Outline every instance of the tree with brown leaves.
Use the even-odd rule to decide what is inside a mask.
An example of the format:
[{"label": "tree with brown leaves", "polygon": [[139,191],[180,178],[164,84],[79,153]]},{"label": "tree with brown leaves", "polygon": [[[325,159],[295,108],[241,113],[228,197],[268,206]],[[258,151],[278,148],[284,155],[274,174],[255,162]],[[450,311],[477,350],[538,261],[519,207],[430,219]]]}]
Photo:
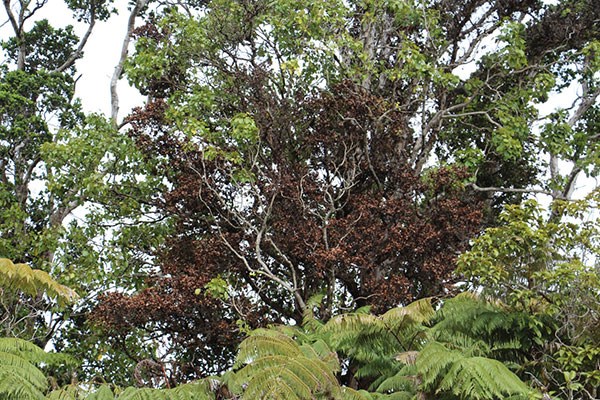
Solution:
[{"label": "tree with brown leaves", "polygon": [[[371,304],[376,312],[428,296],[444,296],[454,291],[456,258],[484,227],[495,224],[500,208],[537,193],[555,200],[571,197],[578,175],[595,171],[597,127],[598,11],[590,1],[566,1],[555,7],[535,1],[404,2],[400,1],[247,1],[213,0],[198,10],[169,8],[137,30],[137,48],[127,70],[128,77],[149,99],[128,118],[129,134],[156,168],[154,174],[168,181],[155,206],[173,223],[173,232],[157,255],[156,271],[148,277],[147,288],[133,295],[108,293],[93,315],[113,340],[141,331],[156,339],[171,369],[170,383],[225,369],[245,329],[273,322],[301,322],[309,299],[320,298],[319,316],[325,320],[335,314]],[[541,116],[537,106],[569,83],[582,87],[572,109]],[[568,40],[544,32],[565,14],[575,20]],[[571,170],[557,169],[558,162],[571,162]]]}]

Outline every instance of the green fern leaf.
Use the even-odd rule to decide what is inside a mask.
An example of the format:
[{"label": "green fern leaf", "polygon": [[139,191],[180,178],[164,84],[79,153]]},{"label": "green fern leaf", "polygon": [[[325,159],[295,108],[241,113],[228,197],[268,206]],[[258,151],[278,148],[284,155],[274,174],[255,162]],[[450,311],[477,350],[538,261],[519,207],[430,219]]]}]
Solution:
[{"label": "green fern leaf", "polygon": [[298,387],[293,388],[289,386],[287,382],[280,377],[275,377],[270,381],[268,385],[262,386],[249,386],[247,391],[244,394],[243,399],[252,400],[263,400],[261,399],[270,400],[301,400],[310,399],[310,397],[304,397],[298,393]]},{"label": "green fern leaf", "polygon": [[[116,400],[211,400],[215,399],[215,395],[209,389],[209,383],[202,381],[193,382],[171,389],[162,389],[138,388],[128,387],[116,397]],[[104,397],[98,397],[93,400],[104,400]],[[112,398],[107,397],[107,400]],[[88,397],[86,400],[90,400]]]},{"label": "green fern leaf", "polygon": [[306,343],[300,345],[291,338],[285,335],[279,330],[257,330],[248,338],[241,343],[239,352],[236,362],[236,366],[246,365],[234,375],[223,376],[223,380],[234,393],[243,393],[243,398],[248,399],[294,398],[303,399],[312,399],[321,395],[330,394],[336,398],[340,395],[338,383],[334,373],[339,371],[339,362],[336,355],[323,340],[316,339],[311,344],[306,337]]},{"label": "green fern leaf", "polygon": [[39,385],[40,382],[33,382],[26,378],[31,378],[34,373],[30,370],[16,367],[11,370],[11,369],[0,367],[0,399],[39,400],[45,399],[43,391],[45,390],[45,386]]},{"label": "green fern leaf", "polygon": [[313,391],[310,385],[315,382],[305,382],[295,373],[286,368],[271,367],[254,374],[248,385],[243,397],[245,399],[269,399],[274,395],[282,395],[290,393],[294,393],[294,398],[303,399],[311,399]]},{"label": "green fern leaf", "polygon": [[395,329],[397,329],[414,325],[419,325],[430,321],[435,316],[435,311],[431,303],[431,298],[424,298],[413,302],[403,307],[397,307],[391,309],[381,316],[382,320],[389,326]]},{"label": "green fern leaf", "polygon": [[54,390],[46,396],[47,400],[78,400],[80,390],[76,387],[71,385],[64,388]]},{"label": "green fern leaf", "polygon": [[470,357],[459,351],[449,350],[442,343],[432,342],[422,350],[417,360],[416,365],[421,374],[422,386],[426,391],[434,391],[439,394],[449,392],[461,398],[468,399],[492,399],[503,398],[509,395],[525,395],[531,391],[522,381],[503,364],[499,361],[483,357]]},{"label": "green fern leaf", "polygon": [[42,391],[46,389],[48,384],[46,377],[36,366],[24,358],[14,354],[4,352],[0,352],[0,375],[7,377],[12,376],[14,379],[29,383],[38,390]]},{"label": "green fern leaf", "polygon": [[445,376],[439,386],[438,391],[450,391],[454,394],[463,398],[476,399],[493,399],[498,398],[502,399],[509,395],[521,394],[524,395],[529,392],[529,388],[515,375],[510,371],[499,361],[480,357],[474,357],[470,358],[466,358],[455,363]]},{"label": "green fern leaf", "polygon": [[347,387],[343,387],[341,391],[341,398],[344,400],[374,400],[374,398],[372,394],[364,390],[355,390]]},{"label": "green fern leaf", "polygon": [[[83,397],[86,400],[115,400],[115,395],[111,389],[108,385],[100,385],[89,393],[85,394],[85,398],[81,393],[79,395]],[[80,393],[82,388],[76,385],[75,387]],[[82,397],[77,397],[78,399]]]},{"label": "green fern leaf", "polygon": [[117,397],[118,400],[165,400],[165,396],[160,390],[147,388],[138,388],[128,387],[120,393]]},{"label": "green fern leaf", "polygon": [[61,305],[72,303],[79,297],[72,289],[60,284],[51,278],[49,274],[43,271],[31,268],[25,264],[13,264],[11,260],[4,258],[0,258],[0,287],[3,287],[20,291],[31,296],[35,296],[41,293],[45,293],[49,297],[55,299]]},{"label": "green fern leaf", "polygon": [[413,375],[406,375],[405,371],[401,370],[395,375],[386,379],[378,385],[376,391],[380,393],[389,393],[402,391],[403,392],[409,392],[414,394],[418,385],[418,381],[417,376]]},{"label": "green fern leaf", "polygon": [[294,340],[282,334],[278,333],[274,335],[270,333],[266,336],[262,330],[258,335],[248,337],[240,345],[234,368],[246,364],[259,357],[271,355],[277,355],[298,356],[302,354],[300,349]]}]

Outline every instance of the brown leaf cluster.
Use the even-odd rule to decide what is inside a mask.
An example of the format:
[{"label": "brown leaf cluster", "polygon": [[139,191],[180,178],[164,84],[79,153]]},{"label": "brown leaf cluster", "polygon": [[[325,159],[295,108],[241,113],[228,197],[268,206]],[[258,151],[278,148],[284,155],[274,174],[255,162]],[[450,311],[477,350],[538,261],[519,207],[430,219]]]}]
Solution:
[{"label": "brown leaf cluster", "polygon": [[[174,217],[176,234],[168,240],[159,273],[148,279],[148,288],[135,295],[107,294],[92,317],[107,329],[122,333],[141,328],[167,336],[180,355],[182,373],[194,365],[196,376],[212,372],[197,365],[210,364],[225,369],[229,362],[219,349],[233,350],[241,335],[235,321],[241,317],[251,326],[293,319],[300,323],[305,303],[317,293],[325,296],[318,315],[326,319],[334,313],[369,304],[379,311],[426,296],[445,295],[451,288],[456,255],[468,246],[468,240],[480,229],[481,205],[461,184],[467,177],[464,171],[451,168],[432,170],[425,177],[416,175],[409,164],[412,141],[403,112],[347,81],[329,91],[295,95],[296,107],[269,94],[267,87],[256,84],[262,77],[252,76],[245,82],[254,90],[242,105],[254,118],[260,131],[260,140],[245,147],[232,142],[223,144],[223,150],[239,152],[244,160],[240,166],[223,157],[205,157],[202,147],[175,133],[164,116],[167,105],[161,99],[134,113],[131,118],[132,134],[148,156],[161,159],[158,169],[171,179],[172,190],[164,195],[163,212]],[[213,298],[204,288],[216,276],[227,277],[235,296],[228,300]],[[235,177],[235,171],[246,168],[254,178],[240,183]]]}]

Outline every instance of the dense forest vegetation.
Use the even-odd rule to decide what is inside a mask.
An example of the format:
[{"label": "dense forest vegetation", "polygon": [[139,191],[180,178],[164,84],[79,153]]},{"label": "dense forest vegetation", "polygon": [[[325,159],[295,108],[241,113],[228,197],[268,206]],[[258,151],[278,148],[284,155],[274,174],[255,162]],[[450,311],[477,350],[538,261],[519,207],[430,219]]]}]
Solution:
[{"label": "dense forest vegetation", "polygon": [[[41,16],[54,5],[46,0],[3,0],[0,77],[0,399],[419,399],[599,399],[600,392],[600,227],[598,222],[600,150],[600,11],[598,0],[134,0],[126,7],[107,0],[63,0],[72,14],[52,21]],[[130,15],[121,40],[111,46],[119,58],[110,83],[110,115],[85,112],[77,89],[78,67],[94,49],[87,44],[97,25],[112,19],[117,10]],[[147,99],[121,116],[118,84],[127,81]]]}]

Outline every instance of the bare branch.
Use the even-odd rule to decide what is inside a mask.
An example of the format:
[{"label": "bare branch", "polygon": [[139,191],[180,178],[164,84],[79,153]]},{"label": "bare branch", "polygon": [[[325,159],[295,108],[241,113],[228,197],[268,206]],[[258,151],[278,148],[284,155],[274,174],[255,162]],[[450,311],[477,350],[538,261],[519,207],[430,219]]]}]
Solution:
[{"label": "bare branch", "polygon": [[19,38],[21,37],[22,29],[22,28],[17,21],[11,9],[10,4],[10,0],[3,0],[3,2],[7,15],[12,26],[16,36]]},{"label": "bare branch", "polygon": [[541,189],[527,188],[515,188],[493,187],[480,187],[474,183],[469,183],[467,186],[471,187],[473,190],[481,192],[487,192],[510,193],[541,194],[550,196],[557,199],[564,200],[563,196],[557,194],[551,191]]},{"label": "bare branch", "polygon": [[147,4],[148,0],[137,0],[135,5],[130,14],[128,22],[127,29],[123,42],[120,57],[113,74],[110,85],[111,101],[111,120],[114,128],[119,127],[117,122],[119,107],[119,102],[117,90],[117,85],[123,71],[125,62],[128,54],[128,49],[133,32],[136,17],[138,16],[142,8]]},{"label": "bare branch", "polygon": [[86,32],[82,38],[77,48],[65,62],[60,66],[52,72],[62,72],[68,68],[72,66],[75,61],[82,56],[84,48],[90,36],[95,25],[96,20],[95,11],[95,4],[93,1],[90,9],[91,17],[90,22]]},{"label": "bare branch", "polygon": [[24,13],[22,20],[22,23],[26,21],[26,20],[30,18],[47,3],[48,0],[43,0],[39,1],[36,1],[36,6],[25,15]]}]

